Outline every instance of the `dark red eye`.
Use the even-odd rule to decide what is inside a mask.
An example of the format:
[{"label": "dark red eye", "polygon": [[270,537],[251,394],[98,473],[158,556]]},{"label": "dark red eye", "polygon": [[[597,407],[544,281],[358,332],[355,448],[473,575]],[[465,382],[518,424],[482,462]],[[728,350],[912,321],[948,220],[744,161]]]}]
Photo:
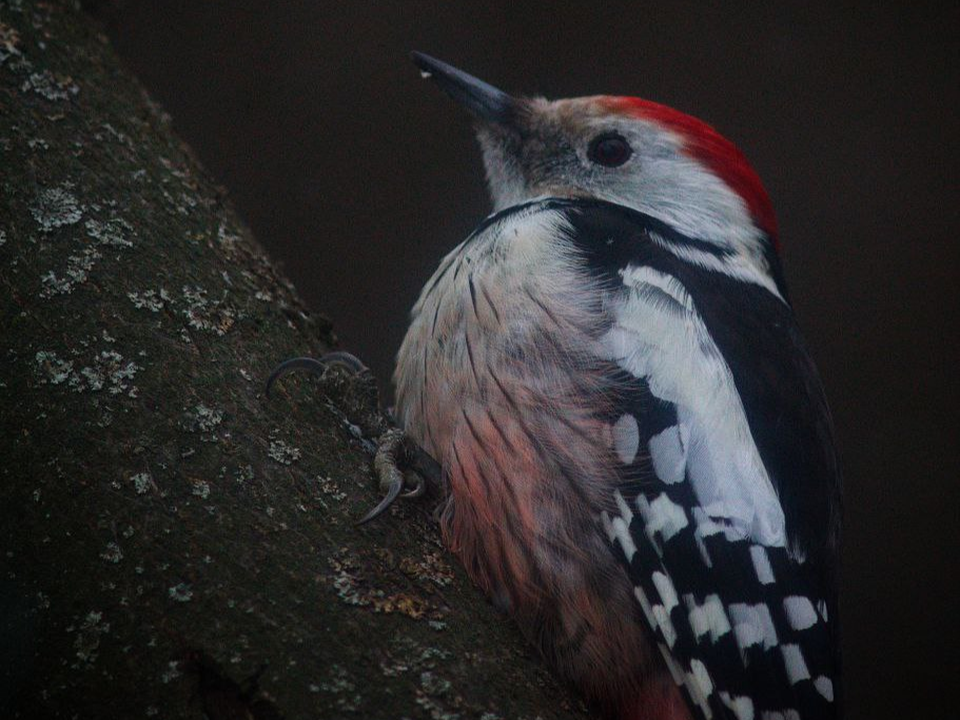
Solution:
[{"label": "dark red eye", "polygon": [[622,165],[632,156],[632,149],[626,139],[616,133],[605,133],[593,139],[588,147],[588,158],[593,162],[606,167],[617,167]]}]

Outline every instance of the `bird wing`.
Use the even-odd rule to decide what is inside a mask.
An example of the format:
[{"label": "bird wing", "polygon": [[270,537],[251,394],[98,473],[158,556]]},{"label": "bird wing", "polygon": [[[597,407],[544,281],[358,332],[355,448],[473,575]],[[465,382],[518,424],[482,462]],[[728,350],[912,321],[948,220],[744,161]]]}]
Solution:
[{"label": "bird wing", "polygon": [[838,717],[839,671],[836,578],[840,483],[829,414],[817,374],[780,287],[753,279],[716,251],[628,208],[595,201],[554,201],[569,221],[569,235],[601,286],[609,322],[599,344],[617,379],[611,419],[620,475],[616,496],[618,512],[602,517],[613,550],[626,565],[644,615],[673,676],[696,716],[764,720],[805,720]]}]

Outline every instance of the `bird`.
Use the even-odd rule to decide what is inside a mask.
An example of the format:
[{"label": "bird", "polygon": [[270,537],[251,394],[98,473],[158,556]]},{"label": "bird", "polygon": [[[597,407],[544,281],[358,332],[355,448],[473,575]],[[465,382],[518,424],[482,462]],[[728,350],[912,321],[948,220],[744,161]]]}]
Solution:
[{"label": "bird", "polygon": [[832,422],[820,378],[793,314],[783,274],[775,212],[763,184],[741,151],[708,123],[643,98],[602,95],[559,100],[513,96],[427,54],[412,53],[420,72],[473,115],[494,211],[442,260],[413,307],[394,373],[396,419],[406,436],[437,462],[440,478],[438,515],[444,541],[495,605],[509,615],[559,676],[578,689],[601,717],[619,720],[809,720],[841,717],[838,599],[841,477]]}]

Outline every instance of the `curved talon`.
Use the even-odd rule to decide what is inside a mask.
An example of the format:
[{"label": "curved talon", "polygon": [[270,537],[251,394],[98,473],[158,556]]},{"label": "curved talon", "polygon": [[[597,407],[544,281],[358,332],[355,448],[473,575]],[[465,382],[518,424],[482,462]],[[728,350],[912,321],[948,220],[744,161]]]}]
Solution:
[{"label": "curved talon", "polygon": [[341,351],[335,351],[324,354],[320,359],[320,362],[326,365],[338,365],[350,371],[354,374],[359,374],[368,369],[359,358],[349,352]]},{"label": "curved talon", "polygon": [[400,495],[403,484],[402,475],[399,480],[395,480],[389,485],[387,493],[379,503],[361,519],[355,525],[363,525],[373,520],[378,517],[390,507]]},{"label": "curved talon", "polygon": [[[403,473],[399,470],[398,456],[404,451],[404,433],[398,429],[391,429],[381,436],[378,448],[373,461],[375,471],[380,479],[380,486],[388,491],[379,504],[357,523],[358,525],[366,523],[377,517],[389,508],[400,495],[405,483]],[[410,492],[418,492],[420,488],[415,488]]]},{"label": "curved talon", "polygon": [[403,499],[413,499],[421,497],[426,491],[426,483],[422,477],[418,474],[414,473],[416,480],[415,484],[411,489],[400,496]]},{"label": "curved talon", "polygon": [[309,357],[295,357],[282,362],[272,371],[265,384],[265,394],[269,398],[272,387],[279,378],[293,370],[301,369],[308,370],[322,377],[329,367],[336,365],[344,368],[354,374],[359,374],[367,370],[366,366],[355,356],[350,353],[342,351],[334,351],[325,354],[318,359]]},{"label": "curved talon", "polygon": [[326,371],[327,367],[322,361],[314,358],[306,357],[295,357],[282,362],[274,369],[268,378],[265,385],[265,393],[268,398],[273,385],[278,379],[292,370],[301,369],[309,370],[321,376]]}]

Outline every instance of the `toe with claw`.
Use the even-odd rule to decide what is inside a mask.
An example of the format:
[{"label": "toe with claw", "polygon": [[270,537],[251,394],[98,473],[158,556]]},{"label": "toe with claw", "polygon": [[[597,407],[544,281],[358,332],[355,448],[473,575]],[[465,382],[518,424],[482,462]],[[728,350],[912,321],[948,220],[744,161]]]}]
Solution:
[{"label": "toe with claw", "polygon": [[295,357],[282,362],[272,371],[265,384],[265,395],[269,397],[273,386],[277,380],[294,370],[307,370],[323,378],[331,367],[341,367],[356,376],[369,370],[360,360],[350,353],[338,351],[325,354],[319,359],[308,357]]},{"label": "toe with claw", "polygon": [[435,461],[399,429],[393,428],[384,433],[380,438],[374,461],[374,467],[380,482],[380,488],[385,494],[383,498],[358,524],[364,524],[376,518],[389,508],[398,497],[407,499],[418,498],[425,494],[428,483],[438,484],[440,476],[439,467]]},{"label": "toe with claw", "polygon": [[[383,499],[356,524],[360,525],[370,522],[385,512],[398,498],[409,499],[418,498],[424,495],[428,486],[438,487],[441,475],[439,465],[421,448],[399,428],[390,427],[380,433],[376,445],[374,464],[381,490],[385,493]],[[270,375],[266,383],[265,393],[269,398],[272,387],[282,377],[293,370],[306,370],[326,379],[330,367],[341,367],[354,377],[370,376],[369,371],[361,361],[350,353],[338,351],[325,354],[320,358],[298,357],[287,360],[279,364]]]}]

